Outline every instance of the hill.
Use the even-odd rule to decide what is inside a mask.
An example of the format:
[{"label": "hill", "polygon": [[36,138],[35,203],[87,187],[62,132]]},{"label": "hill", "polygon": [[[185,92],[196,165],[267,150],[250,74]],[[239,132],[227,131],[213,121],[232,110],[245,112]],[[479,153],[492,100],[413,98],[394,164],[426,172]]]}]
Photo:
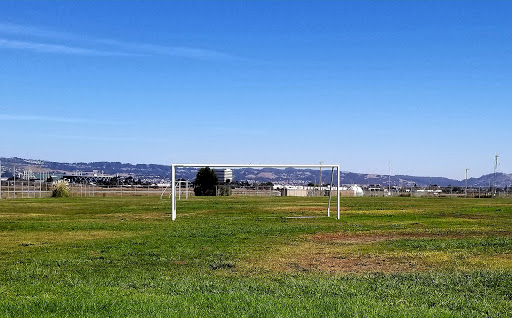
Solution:
[{"label": "hill", "polygon": [[[57,175],[73,174],[77,171],[91,172],[95,171],[106,174],[118,174],[122,176],[131,176],[153,182],[170,181],[170,166],[155,164],[135,164],[116,162],[85,162],[65,163],[12,157],[14,158],[0,158],[2,162],[2,177],[11,177],[15,165],[18,173],[30,170],[34,172],[47,171]],[[255,169],[250,168],[233,169],[235,181],[266,182],[293,184],[320,183],[319,169],[302,169],[288,168],[284,169],[270,168]],[[392,175],[390,184],[400,186],[427,186],[431,185],[446,186],[464,186],[466,181],[440,177],[397,175]],[[389,175],[371,174],[348,172],[342,172],[340,176],[342,184],[381,185],[388,185]],[[480,177],[468,179],[468,186],[475,187],[487,187],[493,184],[494,174],[488,174]],[[197,169],[193,168],[177,168],[176,177],[192,181],[195,177]],[[512,186],[512,174],[496,173],[496,187]],[[323,169],[322,174],[322,183],[330,183],[331,169]]]}]

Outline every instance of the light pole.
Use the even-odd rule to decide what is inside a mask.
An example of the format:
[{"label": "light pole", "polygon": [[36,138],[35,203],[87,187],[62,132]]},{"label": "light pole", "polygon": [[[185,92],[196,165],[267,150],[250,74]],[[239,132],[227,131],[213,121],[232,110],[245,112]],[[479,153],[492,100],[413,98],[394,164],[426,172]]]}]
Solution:
[{"label": "light pole", "polygon": [[[320,189],[320,195],[323,195],[321,194],[322,192],[322,167],[320,167],[320,173],[319,180],[320,186],[319,191]],[[318,162],[320,163],[321,166],[323,162],[323,161]]]},{"label": "light pole", "polygon": [[498,159],[499,157],[497,153],[495,156],[494,171],[493,188],[493,196],[496,196],[496,176],[498,163]]},{"label": "light pole", "polygon": [[389,159],[389,167],[388,184],[388,195],[391,196],[391,159]]},{"label": "light pole", "polygon": [[467,184],[468,172],[469,168],[466,168],[465,171],[466,172],[465,175],[465,197],[467,197]]}]

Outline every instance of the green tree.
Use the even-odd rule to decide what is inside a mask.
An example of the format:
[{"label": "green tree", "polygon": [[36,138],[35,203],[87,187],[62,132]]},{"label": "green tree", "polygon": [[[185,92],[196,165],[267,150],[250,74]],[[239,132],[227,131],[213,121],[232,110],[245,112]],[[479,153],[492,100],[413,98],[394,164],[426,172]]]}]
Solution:
[{"label": "green tree", "polygon": [[194,182],[194,192],[196,196],[215,196],[215,187],[218,183],[218,179],[214,171],[208,167],[199,169]]},{"label": "green tree", "polygon": [[126,184],[130,185],[134,183],[134,178],[132,176],[128,176],[128,177],[124,179],[124,184]]},{"label": "green tree", "polygon": [[114,177],[110,179],[107,183],[107,185],[113,185],[111,186],[118,185],[119,181],[119,178],[118,177]]}]

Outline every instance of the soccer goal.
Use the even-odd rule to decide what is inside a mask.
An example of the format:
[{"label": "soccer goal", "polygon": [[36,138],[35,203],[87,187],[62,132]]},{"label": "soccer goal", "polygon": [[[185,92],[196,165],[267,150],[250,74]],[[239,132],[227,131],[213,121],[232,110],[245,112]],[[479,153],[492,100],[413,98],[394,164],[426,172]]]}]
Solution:
[{"label": "soccer goal", "polygon": [[176,168],[184,167],[193,168],[207,167],[216,168],[297,168],[301,169],[314,168],[331,168],[331,179],[327,212],[327,216],[330,217],[330,210],[332,194],[334,190],[333,187],[334,172],[336,169],[337,181],[335,191],[336,191],[337,209],[337,219],[340,220],[340,166],[338,165],[321,164],[315,165],[284,165],[280,164],[276,165],[252,164],[171,164],[171,190],[172,212],[172,221],[176,219],[177,212],[176,199]]}]

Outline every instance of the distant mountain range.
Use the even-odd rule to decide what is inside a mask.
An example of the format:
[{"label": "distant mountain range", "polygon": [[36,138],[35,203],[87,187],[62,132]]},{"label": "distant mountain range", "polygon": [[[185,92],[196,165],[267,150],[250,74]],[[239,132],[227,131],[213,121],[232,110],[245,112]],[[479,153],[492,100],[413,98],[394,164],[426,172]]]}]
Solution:
[{"label": "distant mountain range", "polygon": [[[0,158],[2,165],[2,177],[11,177],[15,165],[17,173],[30,170],[36,173],[41,170],[48,171],[55,175],[73,174],[77,171],[90,172],[95,170],[99,173],[110,174],[118,174],[122,176],[133,176],[134,178],[156,182],[168,181],[170,177],[170,166],[154,164],[133,164],[117,162],[90,162],[64,163],[38,160],[15,158]],[[300,169],[288,168],[284,169],[270,168],[257,169],[253,168],[233,169],[234,180],[239,181],[272,182],[276,184],[303,184],[320,182],[319,169]],[[458,180],[441,177],[423,177],[403,175],[393,175],[390,184],[400,186],[427,186],[432,185],[461,187],[465,185],[465,180]],[[346,172],[341,172],[341,184],[380,185],[388,185],[389,175],[382,175]],[[476,178],[468,178],[468,186],[475,187],[488,187],[493,185],[494,174],[489,174]],[[177,168],[176,177],[192,181],[195,177],[197,169],[193,168]],[[512,186],[512,175],[499,172],[496,176],[496,187]],[[331,170],[327,168],[322,170],[322,184],[330,183]]]}]

